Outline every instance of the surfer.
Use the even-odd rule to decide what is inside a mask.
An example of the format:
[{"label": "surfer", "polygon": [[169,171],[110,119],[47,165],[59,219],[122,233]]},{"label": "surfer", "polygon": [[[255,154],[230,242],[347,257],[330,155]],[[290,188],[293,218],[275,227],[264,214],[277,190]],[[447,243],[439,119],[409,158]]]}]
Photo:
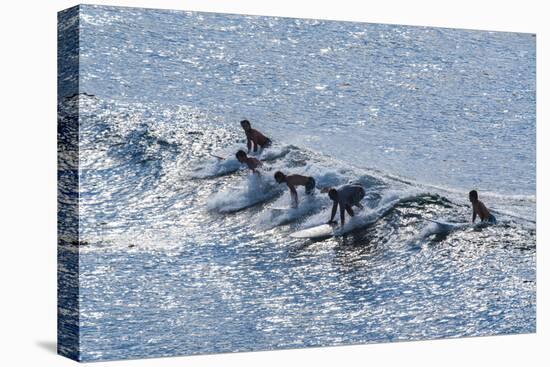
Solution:
[{"label": "surfer", "polygon": [[242,150],[240,150],[236,153],[236,157],[239,162],[242,163],[246,164],[249,169],[254,173],[260,175],[259,171],[256,169],[262,165],[262,163],[257,159],[252,157],[248,157],[246,153]]},{"label": "surfer", "polygon": [[328,196],[334,202],[333,205],[330,220],[326,223],[331,224],[337,224],[334,220],[338,206],[340,206],[341,227],[343,227],[345,223],[345,211],[347,211],[350,216],[354,217],[352,206],[356,206],[360,209],[364,209],[360,202],[365,195],[364,188],[358,184],[345,184],[336,189],[332,188],[328,189]]},{"label": "surfer", "polygon": [[256,129],[251,128],[251,123],[247,120],[242,120],[240,123],[246,135],[247,141],[248,154],[250,152],[253,144],[253,152],[257,152],[258,148],[258,144],[262,149],[269,147],[272,143],[272,141]]},{"label": "surfer", "polygon": [[496,219],[494,215],[490,213],[486,207],[478,198],[478,194],[476,190],[469,191],[469,199],[472,204],[473,213],[472,218],[472,223],[474,223],[477,215],[479,216],[482,222],[488,222],[494,224],[496,223]]},{"label": "surfer", "polygon": [[295,208],[298,206],[298,195],[296,190],[296,186],[305,186],[305,193],[308,195],[313,195],[316,183],[313,177],[304,176],[296,174],[286,175],[280,171],[276,171],[274,175],[276,182],[280,184],[282,183],[286,183],[290,191],[292,199],[292,207]]}]

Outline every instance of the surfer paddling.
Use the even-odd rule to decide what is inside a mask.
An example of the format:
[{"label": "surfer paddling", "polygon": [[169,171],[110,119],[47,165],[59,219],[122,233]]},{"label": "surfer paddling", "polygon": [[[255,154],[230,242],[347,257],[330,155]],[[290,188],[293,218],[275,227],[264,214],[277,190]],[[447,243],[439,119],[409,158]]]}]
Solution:
[{"label": "surfer paddling", "polygon": [[494,215],[490,213],[486,207],[478,198],[478,194],[476,190],[469,191],[469,199],[472,204],[473,213],[472,218],[472,223],[474,223],[477,215],[482,222],[488,222],[494,224],[496,223],[496,219]]},{"label": "surfer paddling", "polygon": [[247,166],[253,173],[260,174],[257,168],[261,166],[263,164],[257,159],[252,157],[248,157],[246,152],[242,151],[244,150],[240,150],[236,153],[236,157],[239,162],[247,165]]},{"label": "surfer paddling", "polygon": [[323,191],[328,193],[329,198],[334,202],[333,205],[330,220],[326,223],[331,224],[337,224],[334,220],[338,206],[340,207],[340,212],[341,226],[343,227],[345,223],[345,210],[352,218],[354,216],[354,212],[351,206],[355,206],[363,210],[363,206],[359,203],[365,195],[364,188],[358,184],[345,184],[336,189],[335,188],[325,189]]},{"label": "surfer paddling", "polygon": [[253,152],[257,152],[259,145],[263,151],[263,149],[268,147],[271,145],[272,141],[256,129],[251,128],[251,123],[247,120],[242,120],[240,123],[246,135],[248,152],[249,154],[253,145]]},{"label": "surfer paddling", "polygon": [[304,176],[296,174],[286,175],[280,171],[277,171],[274,175],[276,182],[280,184],[282,183],[286,183],[290,191],[292,200],[292,207],[295,208],[298,206],[298,195],[296,190],[296,186],[305,186],[305,193],[308,195],[313,195],[316,183],[313,177]]}]

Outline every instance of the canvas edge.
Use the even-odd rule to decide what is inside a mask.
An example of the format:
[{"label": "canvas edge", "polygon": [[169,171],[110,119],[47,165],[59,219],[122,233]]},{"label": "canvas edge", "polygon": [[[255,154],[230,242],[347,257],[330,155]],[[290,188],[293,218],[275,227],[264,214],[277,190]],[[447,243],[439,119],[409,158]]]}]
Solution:
[{"label": "canvas edge", "polygon": [[57,97],[57,223],[57,354],[76,361],[82,361],[80,344],[79,263],[79,143],[79,72],[80,21],[80,4],[58,12],[57,17]]}]

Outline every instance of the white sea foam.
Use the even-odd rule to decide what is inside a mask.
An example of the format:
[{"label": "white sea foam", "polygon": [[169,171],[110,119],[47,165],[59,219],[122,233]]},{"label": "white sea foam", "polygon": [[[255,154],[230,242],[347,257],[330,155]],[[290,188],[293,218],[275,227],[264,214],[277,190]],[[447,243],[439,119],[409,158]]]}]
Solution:
[{"label": "white sea foam", "polygon": [[194,178],[201,179],[215,177],[227,174],[234,172],[238,170],[242,167],[241,163],[234,159],[211,159],[207,162],[197,166],[189,173],[189,178]]},{"label": "white sea foam", "polygon": [[235,186],[217,193],[213,195],[207,203],[208,210],[224,213],[235,212],[268,200],[273,198],[280,194],[281,188],[274,185],[272,181],[265,176],[261,176],[256,174],[251,174],[240,184],[243,186]]},{"label": "white sea foam", "polygon": [[[328,197],[322,194],[317,191],[314,195],[306,195],[300,192],[302,190],[299,190],[299,202],[296,208],[291,208],[291,196],[287,191],[270,206],[263,211],[257,216],[256,223],[261,228],[270,228],[298,220],[319,210],[328,204]],[[279,209],[289,207],[285,210]]]},{"label": "white sea foam", "polygon": [[470,224],[466,223],[450,223],[443,220],[438,220],[437,222],[429,221],[420,232],[418,238],[426,238],[432,235],[445,235],[450,233],[456,230],[467,227]]},{"label": "white sea foam", "polygon": [[288,154],[290,150],[290,146],[274,146],[276,147],[271,147],[268,149],[264,149],[258,154],[257,154],[259,159],[262,160],[269,161],[277,159],[283,157],[287,154]]}]

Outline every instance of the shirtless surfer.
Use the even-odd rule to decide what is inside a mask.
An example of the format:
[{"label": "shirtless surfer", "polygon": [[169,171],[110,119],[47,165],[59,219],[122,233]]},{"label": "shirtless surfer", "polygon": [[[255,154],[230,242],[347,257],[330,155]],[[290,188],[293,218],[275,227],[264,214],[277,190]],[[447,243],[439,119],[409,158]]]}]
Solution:
[{"label": "shirtless surfer", "polygon": [[296,186],[305,186],[305,192],[307,195],[311,195],[314,193],[315,185],[315,181],[313,177],[310,177],[296,174],[286,175],[280,171],[276,171],[274,175],[276,182],[280,184],[282,183],[286,183],[290,191],[292,199],[292,207],[295,208],[298,206],[298,195],[296,190]]},{"label": "shirtless surfer", "polygon": [[236,157],[239,162],[247,165],[247,166],[253,173],[260,174],[257,168],[263,165],[262,164],[258,159],[252,157],[248,157],[246,153],[242,150],[240,150],[236,153]]},{"label": "shirtless surfer", "polygon": [[487,222],[495,224],[496,220],[495,215],[491,214],[484,204],[478,199],[478,194],[476,190],[469,191],[469,199],[472,204],[473,213],[472,218],[472,223],[474,223],[477,216],[479,216],[482,222]]},{"label": "shirtless surfer", "polygon": [[253,144],[253,152],[257,152],[259,145],[263,149],[269,147],[272,143],[270,139],[257,130],[252,128],[250,122],[247,120],[242,120],[240,123],[246,135],[247,141],[248,154],[250,152]]}]

